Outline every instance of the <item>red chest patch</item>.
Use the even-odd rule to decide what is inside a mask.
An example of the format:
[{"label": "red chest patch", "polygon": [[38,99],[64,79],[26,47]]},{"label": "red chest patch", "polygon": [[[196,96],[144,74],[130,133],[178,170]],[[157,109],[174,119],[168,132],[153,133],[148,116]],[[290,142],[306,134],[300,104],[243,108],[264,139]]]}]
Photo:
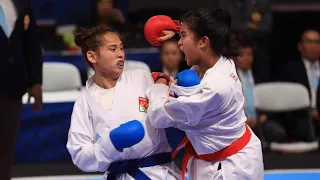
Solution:
[{"label": "red chest patch", "polygon": [[149,101],[148,103],[148,99],[141,97],[139,97],[139,111],[142,112],[147,112]]}]

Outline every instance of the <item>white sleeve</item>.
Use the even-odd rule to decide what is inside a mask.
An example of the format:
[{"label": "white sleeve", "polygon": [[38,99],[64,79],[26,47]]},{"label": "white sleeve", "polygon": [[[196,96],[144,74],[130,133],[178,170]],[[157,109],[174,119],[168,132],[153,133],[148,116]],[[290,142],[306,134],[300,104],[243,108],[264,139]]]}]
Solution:
[{"label": "white sleeve", "polygon": [[203,115],[209,110],[213,110],[219,106],[218,104],[214,104],[213,102],[219,102],[219,94],[214,92],[211,88],[202,87],[200,92],[187,96],[180,96],[177,98],[173,98],[168,96],[169,92],[168,86],[160,84],[155,84],[151,86],[147,93],[149,100],[149,107],[147,112],[148,116],[154,127],[159,128],[165,128],[175,126],[175,123],[179,124],[180,123],[189,126],[193,126],[197,125]]},{"label": "white sleeve", "polygon": [[75,102],[71,120],[71,124],[68,136],[67,148],[71,156],[73,163],[80,169],[86,172],[95,172],[99,171],[101,172],[105,172],[111,163],[115,161],[120,159],[121,154],[113,145],[109,137],[109,130],[106,131],[96,143],[95,141],[94,132],[92,122],[89,117],[88,108],[85,107],[82,99],[80,99]]},{"label": "white sleeve", "polygon": [[154,78],[153,80],[152,76],[150,72],[146,72],[145,77],[146,75],[146,81],[148,82],[149,86],[153,85],[154,83]]},{"label": "white sleeve", "polygon": [[147,87],[148,88],[155,83],[154,82],[154,81],[150,72],[143,70],[139,70],[144,78],[143,81],[144,82],[146,83]]}]

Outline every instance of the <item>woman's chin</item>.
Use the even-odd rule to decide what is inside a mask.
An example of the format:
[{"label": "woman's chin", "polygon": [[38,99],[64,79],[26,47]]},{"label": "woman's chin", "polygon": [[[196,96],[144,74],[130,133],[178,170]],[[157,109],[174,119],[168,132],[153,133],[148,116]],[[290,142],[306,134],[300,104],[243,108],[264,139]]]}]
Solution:
[{"label": "woman's chin", "polygon": [[193,66],[194,64],[192,61],[188,60],[186,60],[187,65],[189,66]]}]

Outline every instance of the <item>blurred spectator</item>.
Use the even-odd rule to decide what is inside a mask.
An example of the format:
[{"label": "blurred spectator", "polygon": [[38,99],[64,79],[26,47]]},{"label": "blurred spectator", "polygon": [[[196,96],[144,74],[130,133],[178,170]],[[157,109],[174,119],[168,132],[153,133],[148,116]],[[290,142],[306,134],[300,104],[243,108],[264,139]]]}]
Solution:
[{"label": "blurred spectator", "polygon": [[106,24],[110,26],[116,24],[123,24],[125,23],[125,19],[120,9],[114,8],[114,0],[95,0],[96,4],[96,18],[95,20],[97,25],[104,24]]},{"label": "blurred spectator", "polygon": [[234,58],[234,59],[238,61],[235,61],[236,65],[240,66],[240,68],[252,71],[254,76],[255,82],[255,84],[266,82],[270,79],[267,78],[268,72],[262,70],[256,69],[253,67],[256,61],[257,61],[256,52],[254,52],[254,43],[251,37],[247,36],[243,31],[233,29],[231,35],[231,39],[236,42],[235,45],[234,49],[237,49],[239,56]]},{"label": "blurred spectator", "polygon": [[22,109],[22,97],[29,87],[29,92],[35,99],[35,103],[33,107],[34,112],[42,108],[42,90],[41,86],[42,80],[42,51],[36,31],[36,23],[33,14],[30,1],[22,0],[17,1],[7,0],[2,0],[0,3],[0,36],[1,56],[0,77],[1,81],[0,90],[0,159],[0,180],[11,180],[11,165],[13,161],[16,140],[18,132]]},{"label": "blurred spectator", "polygon": [[234,59],[237,70],[238,75],[243,86],[243,90],[245,98],[245,111],[247,118],[248,118],[247,123],[252,129],[255,129],[257,124],[257,118],[258,118],[261,123],[263,123],[267,118],[265,114],[263,114],[258,117],[257,117],[257,113],[255,109],[254,101],[253,88],[255,84],[261,83],[261,80],[253,73],[252,69],[252,65],[254,58],[252,44],[249,40],[245,39],[241,39],[239,43],[239,55],[236,57]]},{"label": "blurred spectator", "polygon": [[272,31],[272,22],[273,24],[272,15],[272,10],[270,5],[269,0],[220,0],[219,5],[220,7],[227,10],[231,13],[232,17],[232,26],[234,29],[245,30],[249,30],[252,32],[248,32],[250,37],[259,36],[263,35],[258,33],[267,33]]},{"label": "blurred spectator", "polygon": [[183,53],[182,52],[179,48],[178,42],[178,38],[176,37],[175,37],[163,42],[160,52],[161,64],[161,69],[155,69],[152,71],[157,72],[163,72],[171,76],[175,77],[177,73],[188,68],[184,59],[185,58]]},{"label": "blurred spectator", "polygon": [[253,48],[255,56],[255,60],[252,68],[256,71],[256,75],[258,75],[265,80],[270,80],[270,66],[268,49],[269,43],[269,35],[271,34],[273,22],[272,11],[271,6],[269,0],[219,0],[219,7],[229,11],[232,16],[232,22],[231,27],[238,30],[242,31],[252,40],[253,44]]},{"label": "blurred spectator", "polygon": [[[236,35],[239,42],[238,45],[238,56],[233,58],[236,66],[238,75],[243,87],[243,92],[245,99],[245,103],[244,107],[247,118],[247,123],[252,129],[255,133],[259,133],[259,136],[263,135],[267,141],[271,142],[275,142],[284,141],[286,135],[283,129],[275,128],[273,130],[273,120],[268,120],[269,117],[265,113],[258,114],[255,107],[254,100],[253,87],[257,84],[265,82],[252,70],[252,65],[254,61],[253,44],[245,35],[240,32],[236,32],[232,35]],[[258,125],[258,120],[261,125],[259,129]],[[258,131],[260,128],[264,131]]]},{"label": "blurred spectator", "polygon": [[83,17],[82,16],[78,17],[74,17],[76,18],[77,25],[83,27],[94,26],[98,25],[105,24],[121,32],[123,31],[123,26],[125,23],[125,18],[121,10],[117,8],[115,8],[115,0],[91,0],[91,9],[90,16],[86,19],[78,19]]},{"label": "blurred spectator", "polygon": [[[311,101],[312,111],[312,116],[313,124],[315,128],[316,134],[318,137],[320,134],[319,122],[320,96],[319,79],[320,71],[319,67],[320,47],[320,35],[318,31],[310,29],[304,31],[298,44],[298,49],[301,55],[301,59],[289,63],[285,65],[283,69],[280,73],[278,80],[281,81],[295,82],[304,85],[308,89]],[[298,114],[294,116],[298,116]]]}]

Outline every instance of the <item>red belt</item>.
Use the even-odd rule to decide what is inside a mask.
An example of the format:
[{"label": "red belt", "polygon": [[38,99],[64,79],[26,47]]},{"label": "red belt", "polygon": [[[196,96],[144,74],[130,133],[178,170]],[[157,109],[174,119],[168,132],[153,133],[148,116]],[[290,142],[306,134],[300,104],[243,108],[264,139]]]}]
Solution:
[{"label": "red belt", "polygon": [[173,159],[177,154],[184,146],[185,148],[185,152],[182,163],[182,179],[184,179],[188,162],[189,161],[191,157],[196,157],[195,158],[207,161],[219,161],[225,159],[230,156],[237,153],[241,150],[247,145],[251,138],[251,132],[248,126],[246,124],[246,130],[244,134],[230,145],[223,149],[219,151],[215,152],[211,154],[198,155],[195,151],[192,145],[187,137],[184,138],[177,147],[172,154]]}]

